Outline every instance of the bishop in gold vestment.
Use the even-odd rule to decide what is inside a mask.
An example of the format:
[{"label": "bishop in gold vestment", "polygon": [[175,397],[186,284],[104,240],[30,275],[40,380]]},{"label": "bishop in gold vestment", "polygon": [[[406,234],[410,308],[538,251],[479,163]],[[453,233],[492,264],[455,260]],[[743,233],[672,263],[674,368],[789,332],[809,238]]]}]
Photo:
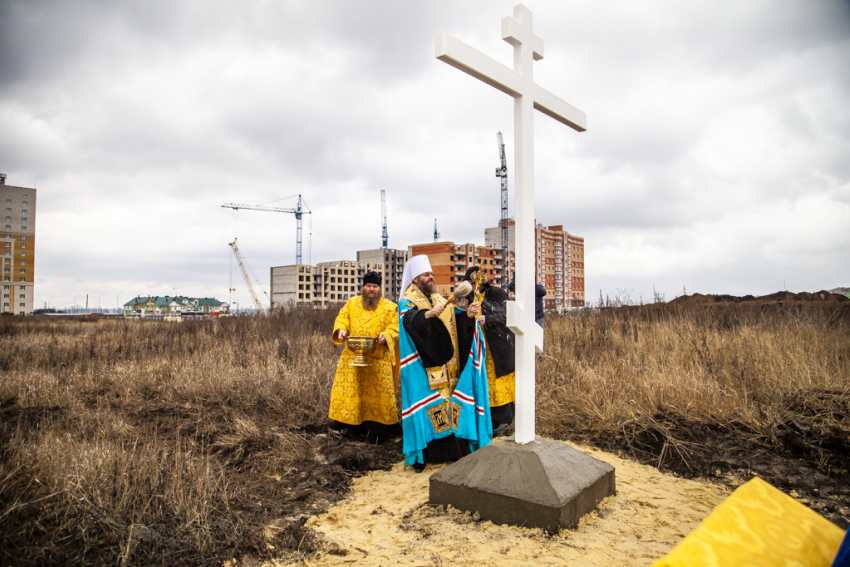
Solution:
[{"label": "bishop in gold vestment", "polygon": [[388,427],[399,423],[396,399],[399,377],[398,350],[398,314],[397,305],[381,296],[381,276],[375,272],[369,272],[365,275],[361,296],[349,299],[335,320],[332,339],[335,344],[344,344],[346,338],[353,336],[367,336],[379,338],[375,352],[365,355],[369,361],[369,367],[350,366],[356,353],[347,348],[342,352],[338,365],[331,394],[329,417],[336,422],[336,427],[350,433],[364,434],[379,441],[398,428]]}]

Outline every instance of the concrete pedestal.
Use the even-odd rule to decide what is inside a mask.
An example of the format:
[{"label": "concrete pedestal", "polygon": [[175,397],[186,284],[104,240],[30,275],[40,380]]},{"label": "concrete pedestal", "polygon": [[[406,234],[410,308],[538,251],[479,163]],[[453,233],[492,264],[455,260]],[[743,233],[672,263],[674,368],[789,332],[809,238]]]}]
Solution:
[{"label": "concrete pedestal", "polygon": [[430,479],[429,502],[433,505],[451,505],[460,510],[479,513],[481,517],[494,523],[543,528],[551,531],[575,527],[582,516],[596,508],[602,499],[615,493],[615,471],[613,467],[560,442],[539,438],[530,443],[521,445],[515,443],[512,438],[502,438],[432,475]]}]

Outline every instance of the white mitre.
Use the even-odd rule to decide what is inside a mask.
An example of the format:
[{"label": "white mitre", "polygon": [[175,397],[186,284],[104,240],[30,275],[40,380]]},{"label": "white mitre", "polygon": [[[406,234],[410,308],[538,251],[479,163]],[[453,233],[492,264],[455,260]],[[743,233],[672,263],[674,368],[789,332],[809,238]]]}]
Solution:
[{"label": "white mitre", "polygon": [[418,255],[409,259],[405,265],[403,273],[402,284],[400,293],[399,302],[410,285],[414,278],[424,273],[433,271],[429,259],[427,255]]}]

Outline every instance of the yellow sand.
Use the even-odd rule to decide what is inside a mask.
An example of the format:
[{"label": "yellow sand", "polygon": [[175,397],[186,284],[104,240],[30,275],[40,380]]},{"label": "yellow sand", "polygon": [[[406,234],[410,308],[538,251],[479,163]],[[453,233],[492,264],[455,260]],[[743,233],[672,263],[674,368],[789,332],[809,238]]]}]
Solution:
[{"label": "yellow sand", "polygon": [[307,524],[338,549],[337,554],[317,554],[303,564],[310,565],[419,566],[433,565],[499,566],[559,565],[612,567],[648,565],[667,553],[705,518],[729,493],[720,486],[663,475],[656,470],[591,448],[576,447],[586,453],[616,467],[617,494],[604,500],[596,511],[584,517],[577,530],[564,530],[552,536],[540,530],[495,525],[488,521],[477,521],[467,513],[427,506],[429,476],[440,467],[429,466],[424,473],[417,474],[400,463],[391,470],[374,472],[354,481],[351,494],[325,514],[309,519]]}]

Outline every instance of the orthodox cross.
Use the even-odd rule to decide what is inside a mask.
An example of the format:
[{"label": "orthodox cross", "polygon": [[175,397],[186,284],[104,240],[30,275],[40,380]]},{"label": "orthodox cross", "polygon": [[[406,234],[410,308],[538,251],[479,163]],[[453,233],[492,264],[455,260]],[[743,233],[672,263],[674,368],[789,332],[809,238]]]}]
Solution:
[{"label": "orthodox cross", "polygon": [[515,300],[507,303],[507,325],[516,333],[516,442],[522,444],[535,441],[535,352],[543,351],[543,330],[535,321],[535,237],[533,148],[533,108],[580,132],[586,130],[586,114],[533,83],[533,61],[543,59],[543,41],[532,32],[533,13],[522,5],[516,5],[513,17],[502,18],[502,39],[514,46],[514,70],[509,68],[445,33],[436,35],[436,57],[509,95],[514,98],[516,217],[516,253]]}]

